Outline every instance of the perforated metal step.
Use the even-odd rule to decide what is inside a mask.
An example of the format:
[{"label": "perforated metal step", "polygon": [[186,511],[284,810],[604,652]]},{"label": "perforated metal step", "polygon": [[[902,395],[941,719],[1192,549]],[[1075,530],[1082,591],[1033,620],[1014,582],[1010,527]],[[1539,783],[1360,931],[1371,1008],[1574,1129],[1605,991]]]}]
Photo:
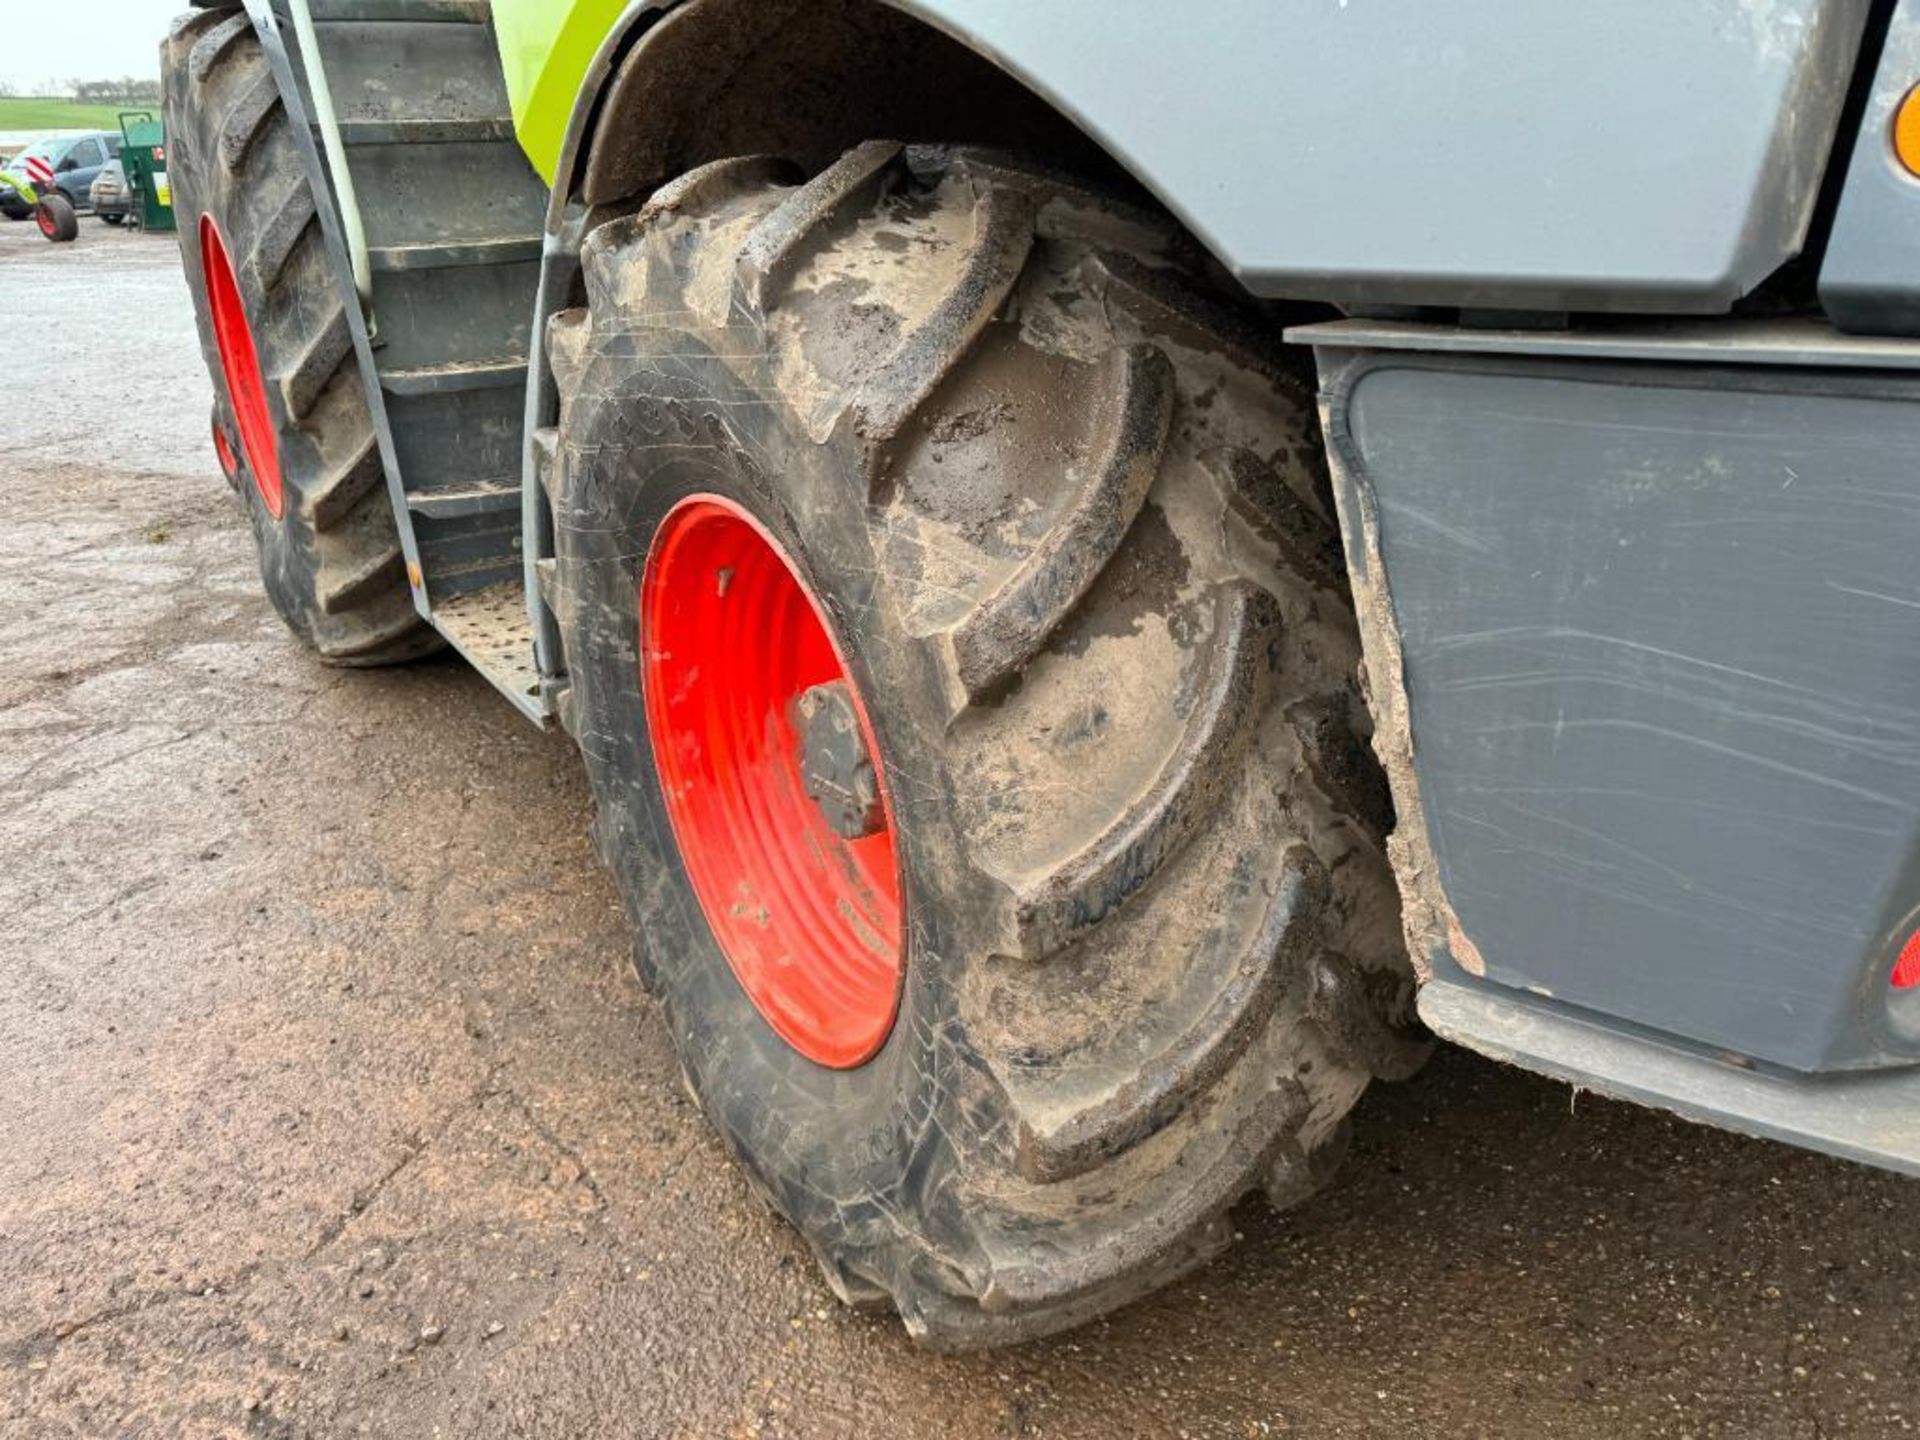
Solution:
[{"label": "perforated metal step", "polygon": [[515,580],[451,596],[435,606],[435,621],[448,642],[508,698],[537,721],[545,716],[539,701],[542,686],[534,658],[532,625],[528,615],[523,584]]}]

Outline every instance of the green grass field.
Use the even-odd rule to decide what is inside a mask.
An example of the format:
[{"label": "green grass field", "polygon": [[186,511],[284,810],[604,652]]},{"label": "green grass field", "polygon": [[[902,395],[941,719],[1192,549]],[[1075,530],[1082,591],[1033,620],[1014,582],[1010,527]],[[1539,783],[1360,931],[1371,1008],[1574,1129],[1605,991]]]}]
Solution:
[{"label": "green grass field", "polygon": [[24,97],[0,97],[0,132],[27,130],[64,130],[97,129],[117,130],[120,107],[111,105],[86,105],[55,99]]}]

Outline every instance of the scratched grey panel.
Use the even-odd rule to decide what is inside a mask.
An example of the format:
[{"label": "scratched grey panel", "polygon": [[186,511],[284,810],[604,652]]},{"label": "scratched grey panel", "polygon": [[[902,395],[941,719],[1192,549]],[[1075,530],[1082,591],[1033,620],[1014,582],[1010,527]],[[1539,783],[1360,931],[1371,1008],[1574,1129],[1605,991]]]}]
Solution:
[{"label": "scratched grey panel", "polygon": [[1920,751],[1920,392],[1912,381],[1672,368],[1438,361],[1376,368],[1356,383],[1350,423],[1379,503],[1386,573],[1404,639],[1418,774],[1446,890],[1497,981],[1545,987],[1558,998],[1799,1069],[1868,1059],[1862,997],[1884,985],[1885,933],[1913,904]]}]

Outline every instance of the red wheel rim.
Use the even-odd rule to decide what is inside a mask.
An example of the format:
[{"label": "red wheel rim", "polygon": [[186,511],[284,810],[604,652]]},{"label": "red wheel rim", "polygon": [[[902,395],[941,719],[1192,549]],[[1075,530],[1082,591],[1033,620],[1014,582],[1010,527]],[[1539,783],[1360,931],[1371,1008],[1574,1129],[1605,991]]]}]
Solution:
[{"label": "red wheel rim", "polygon": [[[903,969],[904,930],[892,814],[871,722],[820,605],[770,532],[740,506],[716,495],[681,500],[654,534],[640,588],[641,680],[651,749],[671,828],[702,911],[734,974],[762,1016],[801,1055],[824,1066],[847,1069],[873,1057],[893,1027]],[[836,681],[847,687],[866,753],[879,777],[879,828],[857,840],[836,834],[804,788],[796,704],[804,690]]]},{"label": "red wheel rim", "polygon": [[277,520],[283,516],[284,496],[275,432],[268,405],[254,338],[242,303],[225,243],[211,216],[202,215],[199,226],[201,257],[218,353],[241,444],[256,488],[270,515]]},{"label": "red wheel rim", "polygon": [[236,475],[239,465],[238,457],[234,451],[223,427],[216,416],[211,425],[213,441],[217,457],[224,474],[230,479]]},{"label": "red wheel rim", "polygon": [[57,227],[54,215],[50,207],[43,203],[35,207],[35,216],[37,224],[43,234],[51,238],[57,233]]}]

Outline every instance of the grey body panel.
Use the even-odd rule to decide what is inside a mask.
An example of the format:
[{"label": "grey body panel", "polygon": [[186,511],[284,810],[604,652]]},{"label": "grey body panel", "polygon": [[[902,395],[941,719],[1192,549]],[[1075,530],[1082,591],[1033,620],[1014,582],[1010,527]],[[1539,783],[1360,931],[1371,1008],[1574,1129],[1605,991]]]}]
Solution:
[{"label": "grey body panel", "polygon": [[1720,313],[1801,248],[1866,22],[1867,0],[1618,0],[1597,6],[1523,0],[1218,0],[1200,12],[1151,0],[1097,4],[996,0],[898,0],[985,53],[1076,119],[1176,211],[1255,294],[1328,300],[1613,311]]},{"label": "grey body panel", "polygon": [[1876,1071],[1809,1079],[1771,1074],[1680,1049],[1606,1020],[1445,980],[1435,980],[1422,989],[1420,1016],[1437,1034],[1483,1053],[1616,1098],[1667,1110],[1686,1118],[1920,1176],[1920,1070]]},{"label": "grey body panel", "polygon": [[1920,334],[1920,181],[1903,169],[1894,157],[1891,132],[1897,105],[1920,76],[1920,4],[1901,0],[1891,18],[1846,177],[1818,282],[1823,309],[1844,329],[1865,333]]},{"label": "grey body panel", "polygon": [[[1879,1065],[1914,1056],[1912,1016],[1888,999],[1887,973],[1920,898],[1920,596],[1910,561],[1920,529],[1920,369],[1813,368],[1782,346],[1769,363],[1697,364],[1682,346],[1663,364],[1467,353],[1463,331],[1434,330],[1431,354],[1369,349],[1364,325],[1312,327],[1351,561],[1391,607],[1410,722],[1413,775],[1395,777],[1398,804],[1421,811],[1431,863],[1454,929],[1437,960],[1484,968],[1484,979],[1796,1071]],[[1364,500],[1385,576],[1372,576],[1353,521]]]}]

